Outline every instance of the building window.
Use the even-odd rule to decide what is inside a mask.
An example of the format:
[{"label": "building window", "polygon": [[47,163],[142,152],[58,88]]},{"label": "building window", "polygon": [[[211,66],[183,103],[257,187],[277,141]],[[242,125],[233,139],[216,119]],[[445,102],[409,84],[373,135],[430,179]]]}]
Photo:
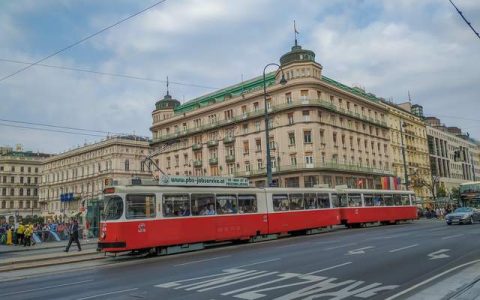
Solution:
[{"label": "building window", "polygon": [[228,164],[227,167],[228,173],[229,175],[233,175],[235,171],[235,165],[233,164]]},{"label": "building window", "polygon": [[249,153],[249,141],[244,141],[243,144],[243,153],[244,155],[248,155]]},{"label": "building window", "polygon": [[290,93],[287,93],[285,94],[286,102],[287,103],[289,104],[292,103],[292,94]]},{"label": "building window", "polygon": [[261,125],[260,121],[257,120],[255,123],[255,127],[257,132],[261,130]]},{"label": "building window", "polygon": [[310,121],[310,115],[308,110],[304,110],[303,112],[302,110],[303,120],[306,122]]},{"label": "building window", "polygon": [[231,120],[233,117],[233,110],[231,109],[229,110],[228,110],[224,112],[225,118],[225,120]]},{"label": "building window", "polygon": [[242,125],[243,133],[243,134],[247,134],[248,132],[248,123]]},{"label": "building window", "polygon": [[290,125],[294,124],[294,117],[293,113],[288,113],[288,124]]},{"label": "building window", "polygon": [[255,113],[256,112],[259,110],[259,104],[260,103],[257,102],[253,103]]},{"label": "building window", "polygon": [[245,170],[246,172],[250,172],[251,168],[250,163],[251,162],[247,161],[245,163]]},{"label": "building window", "polygon": [[260,169],[258,170],[263,169],[263,163],[262,159],[258,159],[257,162],[257,168]]},{"label": "building window", "polygon": [[337,133],[335,132],[334,131],[332,136],[333,140],[333,143],[335,147],[338,147],[337,140]]},{"label": "building window", "polygon": [[256,145],[256,152],[261,152],[262,150],[261,141],[260,139],[256,139],[255,141]]},{"label": "building window", "polygon": [[311,132],[310,130],[306,130],[305,132],[304,130],[304,143],[307,144],[312,143]]},{"label": "building window", "polygon": [[294,132],[290,132],[289,134],[288,132],[289,141],[289,145],[294,146],[295,144],[295,134]]},{"label": "building window", "polygon": [[125,171],[129,171],[129,160],[128,159],[124,161],[126,162],[124,163],[125,165]]},{"label": "building window", "polygon": [[305,163],[308,167],[308,165],[312,165],[313,163],[313,157],[311,153],[306,153],[305,156]]},{"label": "building window", "polygon": [[297,164],[297,162],[296,155],[290,155],[290,162],[292,166],[296,166]]},{"label": "building window", "polygon": [[302,101],[304,101],[308,99],[308,90],[301,90],[300,93],[301,94],[300,97]]}]

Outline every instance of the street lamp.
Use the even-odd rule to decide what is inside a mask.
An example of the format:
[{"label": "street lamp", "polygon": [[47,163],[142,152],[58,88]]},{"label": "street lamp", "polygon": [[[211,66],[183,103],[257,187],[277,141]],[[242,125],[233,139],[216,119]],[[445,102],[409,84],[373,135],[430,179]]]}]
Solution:
[{"label": "street lamp", "polygon": [[267,187],[270,187],[272,184],[272,176],[271,157],[270,153],[269,134],[269,120],[267,102],[266,80],[266,76],[265,74],[267,67],[272,66],[277,66],[282,73],[282,77],[280,81],[280,85],[284,85],[288,82],[285,78],[283,70],[281,66],[275,63],[269,63],[264,67],[263,74],[264,97],[264,106],[265,110],[264,114],[265,124],[265,131],[266,153],[267,175]]},{"label": "street lamp", "polygon": [[408,126],[400,119],[400,125],[401,141],[402,155],[403,159],[404,173],[405,182],[406,190],[408,190],[409,183],[407,166],[406,159],[404,142],[403,133],[403,127],[404,127]]}]

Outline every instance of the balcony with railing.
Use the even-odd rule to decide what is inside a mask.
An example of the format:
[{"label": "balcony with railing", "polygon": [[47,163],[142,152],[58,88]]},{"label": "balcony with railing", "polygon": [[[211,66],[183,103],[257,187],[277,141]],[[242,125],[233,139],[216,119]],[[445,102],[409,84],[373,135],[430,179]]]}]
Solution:
[{"label": "balcony with railing", "polygon": [[197,151],[202,149],[202,144],[200,143],[196,143],[192,144],[192,149],[193,151]]},{"label": "balcony with railing", "polygon": [[209,159],[209,164],[212,165],[217,165],[218,163],[218,158],[216,157],[212,158]]},{"label": "balcony with railing", "polygon": [[218,140],[209,140],[207,143],[207,147],[214,147],[218,146]]},{"label": "balcony with railing", "polygon": [[[300,171],[314,171],[337,171],[366,174],[386,176],[390,176],[394,175],[393,171],[385,168],[376,168],[351,164],[343,164],[335,162],[323,162],[321,163],[312,163],[306,164],[288,165],[276,166],[272,171],[274,174],[285,173]],[[266,168],[261,169],[252,169],[249,171],[249,175],[247,175],[245,171],[240,171],[235,173],[235,176],[253,176],[266,175]]]},{"label": "balcony with railing", "polygon": [[235,160],[235,156],[233,155],[227,155],[225,158],[225,159],[227,163],[234,162]]},{"label": "balcony with railing", "polygon": [[235,142],[235,137],[231,136],[226,136],[225,138],[224,136],[223,143],[224,144],[230,144],[234,142]]},{"label": "balcony with railing", "polygon": [[193,165],[195,168],[202,167],[202,160],[194,160],[193,163]]},{"label": "balcony with railing", "polygon": [[[334,112],[376,125],[388,128],[387,123],[384,121],[376,119],[348,110],[337,108],[333,103],[318,99],[299,99],[294,101],[278,104],[272,104],[269,110],[269,113],[273,113],[297,107],[321,107],[333,112]],[[160,136],[152,140],[152,144],[174,139],[202,131],[229,125],[236,122],[254,118],[264,116],[264,109],[258,109],[248,112],[244,112],[241,114],[228,119],[213,121],[205,125],[187,129],[170,134]]]}]

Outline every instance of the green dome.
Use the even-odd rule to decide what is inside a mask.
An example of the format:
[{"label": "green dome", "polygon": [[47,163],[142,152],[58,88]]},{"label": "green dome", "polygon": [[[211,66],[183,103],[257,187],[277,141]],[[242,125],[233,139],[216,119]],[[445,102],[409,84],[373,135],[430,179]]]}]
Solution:
[{"label": "green dome", "polygon": [[162,109],[173,109],[179,106],[180,105],[180,101],[173,99],[171,95],[170,96],[167,90],[167,93],[162,100],[157,101],[155,105],[157,110]]},{"label": "green dome", "polygon": [[280,64],[283,66],[296,62],[302,62],[315,61],[315,54],[313,51],[309,50],[302,49],[302,47],[296,44],[292,47],[291,51],[283,55],[280,59]]}]

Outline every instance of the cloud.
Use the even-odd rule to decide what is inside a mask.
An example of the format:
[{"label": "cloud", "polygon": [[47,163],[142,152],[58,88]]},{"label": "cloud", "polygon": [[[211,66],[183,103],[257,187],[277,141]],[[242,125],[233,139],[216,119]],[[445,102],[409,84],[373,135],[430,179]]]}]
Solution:
[{"label": "cloud", "polygon": [[[293,42],[293,19],[297,21],[301,45],[316,52],[318,62],[324,66],[324,74],[348,85],[359,84],[381,97],[390,98],[397,102],[405,101],[409,90],[415,103],[422,104],[427,115],[447,116],[443,121],[469,130],[472,135],[480,138],[478,122],[464,119],[479,119],[475,114],[479,96],[480,43],[447,1],[328,1],[211,1],[189,0],[185,1],[168,1],[143,14],[107,31],[79,46],[51,59],[46,63],[164,80],[168,76],[173,81],[218,87],[224,87],[259,75],[267,63],[278,62],[280,56],[289,50]],[[123,132],[150,135],[151,113],[157,100],[163,97],[166,88],[164,83],[126,79],[39,67],[34,67],[0,84],[1,117],[114,132]],[[48,27],[48,32],[41,32],[37,22],[55,5],[55,1],[26,1],[24,5],[6,5],[0,13],[0,44],[0,58],[34,61],[51,52],[59,45],[66,45],[117,21],[147,6],[145,2],[113,1],[89,3],[69,2],[55,7],[57,29]],[[57,152],[96,138],[0,127],[0,139],[7,144],[24,143],[26,148]],[[212,91],[207,88],[170,84],[170,93],[179,100],[189,100]],[[480,4],[474,0],[457,0],[457,4],[472,21],[480,19]],[[19,65],[0,62],[0,77],[17,69]],[[51,44],[39,37],[29,40],[33,33],[41,33],[58,42]]]}]

